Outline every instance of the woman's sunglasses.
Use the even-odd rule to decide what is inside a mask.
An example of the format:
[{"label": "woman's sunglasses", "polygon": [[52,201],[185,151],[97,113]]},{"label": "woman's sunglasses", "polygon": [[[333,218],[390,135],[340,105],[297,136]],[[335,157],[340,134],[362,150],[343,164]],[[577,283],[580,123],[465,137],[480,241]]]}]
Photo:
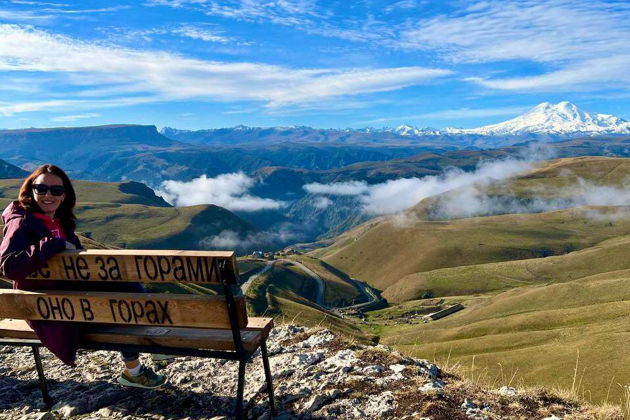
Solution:
[{"label": "woman's sunglasses", "polygon": [[64,194],[65,190],[64,185],[59,185],[49,186],[45,184],[33,184],[32,187],[35,194],[40,195],[45,195],[49,190],[53,196],[60,196]]}]

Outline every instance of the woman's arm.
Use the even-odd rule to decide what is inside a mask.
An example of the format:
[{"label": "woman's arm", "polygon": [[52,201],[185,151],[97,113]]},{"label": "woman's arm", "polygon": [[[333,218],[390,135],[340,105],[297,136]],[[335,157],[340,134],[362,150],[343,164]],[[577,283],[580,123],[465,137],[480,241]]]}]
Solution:
[{"label": "woman's arm", "polygon": [[42,268],[51,257],[65,249],[65,240],[59,238],[45,237],[33,244],[30,243],[27,231],[28,228],[24,226],[24,219],[17,218],[9,221],[4,228],[4,237],[0,246],[0,273],[4,276],[13,280],[21,280],[27,277],[38,269]]},{"label": "woman's arm", "polygon": [[76,249],[84,249],[77,235],[73,232],[72,233],[68,235],[67,241],[74,245]]}]

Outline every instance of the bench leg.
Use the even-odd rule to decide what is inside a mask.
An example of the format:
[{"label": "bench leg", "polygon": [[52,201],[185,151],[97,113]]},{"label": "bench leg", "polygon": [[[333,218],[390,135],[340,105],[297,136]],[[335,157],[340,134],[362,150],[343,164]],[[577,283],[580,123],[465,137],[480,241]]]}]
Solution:
[{"label": "bench leg", "polygon": [[244,419],[243,406],[244,383],[245,381],[245,367],[246,365],[245,360],[239,360],[239,366],[238,379],[237,390],[236,413],[236,419],[240,420]]},{"label": "bench leg", "polygon": [[34,356],[36,367],[39,379],[40,387],[44,403],[47,409],[49,410],[53,407],[48,392],[46,379],[44,373],[39,351],[38,346],[32,346],[32,349]]},{"label": "bench leg", "polygon": [[269,363],[265,341],[263,340],[261,347],[261,352],[266,382],[267,391],[269,400],[270,408],[272,416],[277,416],[277,411],[275,405],[273,390],[272,378],[270,370]]}]

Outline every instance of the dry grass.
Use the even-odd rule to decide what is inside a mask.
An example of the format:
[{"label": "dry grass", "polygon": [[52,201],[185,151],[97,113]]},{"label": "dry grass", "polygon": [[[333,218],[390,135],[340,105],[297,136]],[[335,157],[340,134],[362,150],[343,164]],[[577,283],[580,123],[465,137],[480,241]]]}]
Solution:
[{"label": "dry grass", "polygon": [[401,355],[387,351],[382,349],[374,348],[370,348],[363,351],[358,356],[359,360],[371,365],[380,365],[386,367],[390,365],[399,363],[401,360]]},{"label": "dry grass", "polygon": [[[449,357],[436,363],[443,368],[445,377],[455,378],[459,381],[450,385],[460,387],[463,394],[475,395],[500,411],[500,418],[518,419],[539,418],[555,415],[565,419],[582,420],[580,419],[617,420],[630,419],[630,388],[626,386],[625,393],[624,406],[616,405],[605,401],[601,404],[593,405],[589,403],[589,392],[584,388],[583,381],[585,369],[580,364],[579,350],[576,355],[571,388],[565,388],[557,386],[551,388],[542,386],[528,386],[518,377],[518,369],[505,373],[500,365],[500,375],[489,382],[487,368],[480,369],[475,367],[475,356],[471,361],[470,367],[463,365],[460,361],[452,362]],[[517,388],[518,396],[511,397],[503,396],[489,390],[499,389],[504,386]],[[614,379],[612,377],[609,388],[612,388]],[[621,384],[616,385],[623,388]]]}]

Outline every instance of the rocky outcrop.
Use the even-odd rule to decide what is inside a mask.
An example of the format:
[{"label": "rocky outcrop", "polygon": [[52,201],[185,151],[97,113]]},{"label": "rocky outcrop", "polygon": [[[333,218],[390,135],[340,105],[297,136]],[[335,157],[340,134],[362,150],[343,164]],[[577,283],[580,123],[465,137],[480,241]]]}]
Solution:
[{"label": "rocky outcrop", "polygon": [[[280,419],[492,419],[517,418],[521,419],[564,418],[579,419],[594,418],[587,409],[544,392],[525,392],[507,386],[497,390],[488,390],[445,372],[429,361],[406,357],[388,347],[355,345],[344,341],[327,329],[310,329],[289,325],[272,330],[268,345]],[[0,347],[0,419],[55,419],[59,418],[84,419],[215,419],[228,417],[232,412],[235,396],[237,365],[231,361],[187,357],[177,358],[161,370],[169,379],[168,385],[159,390],[148,391],[121,387],[116,381],[122,365],[117,354],[110,352],[82,352],[75,368],[65,367],[47,351],[42,352],[52,398],[57,402],[52,413],[44,413],[32,356],[28,348]],[[270,419],[261,359],[258,353],[247,366],[245,398],[250,418],[262,420]]]}]

